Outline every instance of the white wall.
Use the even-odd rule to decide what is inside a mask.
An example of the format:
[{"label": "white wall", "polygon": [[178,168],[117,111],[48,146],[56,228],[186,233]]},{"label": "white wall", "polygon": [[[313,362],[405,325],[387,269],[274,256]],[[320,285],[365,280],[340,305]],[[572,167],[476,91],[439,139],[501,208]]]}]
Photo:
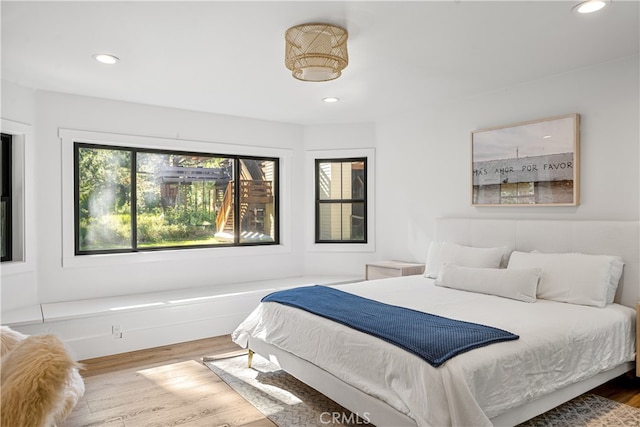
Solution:
[{"label": "white wall", "polygon": [[[542,79],[502,90],[448,103],[435,108],[386,119],[377,124],[377,236],[378,242],[377,259],[425,260],[428,245],[432,238],[435,218],[444,216],[485,218],[588,219],[639,220],[639,71],[638,56],[628,58]],[[470,135],[473,130],[566,114],[578,112],[581,116],[580,164],[581,202],[577,207],[472,207],[470,203]]]},{"label": "white wall", "polygon": [[[373,258],[375,249],[376,236],[369,236],[369,245],[356,245],[360,248],[354,250],[353,245],[312,245],[314,233],[315,219],[312,215],[314,209],[308,209],[305,218],[305,227],[306,251],[304,260],[306,274],[340,274],[365,276],[365,263]],[[305,149],[318,158],[347,157],[362,156],[375,147],[376,143],[375,124],[371,123],[343,124],[309,126],[305,127]],[[313,206],[314,194],[314,175],[313,162],[309,162],[304,172],[305,176],[305,190],[303,194],[305,204]],[[378,156],[371,156],[373,161],[369,161],[368,167],[373,169],[374,180],[369,179],[369,191],[375,191],[375,179]],[[370,212],[369,221],[373,221],[373,230],[375,230],[375,216]],[[326,151],[328,155],[323,155],[321,151]],[[330,250],[325,248],[331,246]]]},{"label": "white wall", "polygon": [[[12,275],[2,274],[2,310],[32,304],[240,282],[306,274],[364,274],[365,262],[383,259],[423,261],[433,233],[434,219],[442,216],[569,219],[639,219],[639,114],[639,62],[636,56],[480,95],[385,119],[373,124],[331,125],[306,127],[46,92],[33,92],[2,82],[2,118],[33,125],[33,177],[36,262],[33,269]],[[194,256],[168,257],[152,262],[63,267],[62,149],[58,133],[59,128],[206,142],[270,147],[291,152],[287,245],[283,251],[251,252],[208,257],[195,250]],[[581,114],[581,204],[576,207],[472,207],[470,203],[470,134],[472,130],[570,113]],[[314,171],[305,166],[305,157],[311,150],[371,150],[375,148],[375,247],[373,252],[320,252],[308,250],[306,238],[315,221],[305,213],[305,202],[312,196],[308,182]],[[110,318],[100,322],[101,342],[109,341]],[[166,336],[166,329],[156,328],[157,337]],[[170,338],[180,340],[182,329]],[[68,333],[81,338],[85,332]]]},{"label": "white wall", "polygon": [[[280,277],[302,274],[362,274],[366,261],[388,258],[419,261],[425,259],[427,246],[432,237],[434,218],[443,216],[596,219],[639,219],[638,134],[638,60],[637,56],[528,83],[383,120],[375,124],[328,125],[304,127],[43,92],[36,95],[37,187],[38,215],[38,301],[48,302]],[[291,251],[286,253],[190,260],[85,268],[62,268],[61,263],[61,229],[49,225],[61,223],[60,145],[57,135],[59,127],[191,140],[267,146],[292,150],[295,161],[291,165]],[[579,113],[581,117],[581,204],[576,207],[471,207],[470,202],[470,132],[477,129],[570,113]],[[321,149],[334,150],[368,148],[375,147],[376,243],[374,252],[319,252],[307,250],[305,239],[314,223],[304,212],[304,201],[311,195],[307,183],[312,172],[304,167],[304,152]]]},{"label": "white wall", "polygon": [[[325,138],[331,138],[334,144],[368,147],[373,145],[373,125],[341,126],[307,130],[301,126],[157,107],[43,91],[33,92],[3,81],[3,102],[9,103],[15,108],[3,110],[2,116],[26,121],[32,124],[30,175],[30,212],[34,215],[33,241],[27,243],[33,256],[32,269],[25,274],[7,275],[3,264],[1,312],[12,311],[11,316],[18,330],[29,334],[49,332],[59,335],[79,358],[93,357],[228,333],[255,307],[262,295],[279,286],[293,286],[303,278],[283,283],[279,278],[304,275],[305,233],[309,220],[305,218],[306,160],[305,141],[313,148]],[[72,232],[73,166],[70,135],[114,143],[135,140],[132,144],[160,144],[175,149],[196,150],[211,148],[212,152],[281,156],[281,245],[243,248],[218,248],[145,253],[73,257],[69,242]],[[151,292],[174,291],[201,286],[208,286],[205,300],[183,305],[169,304],[158,307],[113,311],[113,307],[136,305],[137,298],[125,295]],[[119,325],[123,333],[122,339],[113,339],[111,332],[113,325]],[[174,299],[187,298],[194,294],[185,291],[171,294]],[[111,307],[108,311],[92,310],[95,304]],[[340,271],[324,267],[319,271],[325,275]],[[36,304],[42,304],[45,322],[39,321],[41,307]],[[106,301],[94,298],[117,297]],[[242,282],[255,282],[240,286],[234,285]],[[266,285],[270,278],[278,279]]]},{"label": "white wall", "polygon": [[[285,248],[274,247],[229,251],[222,249],[210,257],[202,250],[182,251],[180,256],[155,256],[153,262],[101,263],[89,267],[77,266],[63,267],[62,258],[62,151],[58,133],[60,128],[166,138],[177,140],[223,143],[240,146],[272,147],[290,153],[293,162],[304,159],[303,142],[303,128],[299,126],[157,107],[48,92],[36,92],[34,101],[35,177],[37,270],[37,302],[42,303],[213,285],[298,275],[303,272],[302,230],[303,226],[302,209],[292,202],[296,189],[288,191],[286,203],[292,205],[288,217],[288,235],[282,236],[288,243]],[[12,289],[5,293],[1,307],[5,310],[24,304],[24,298],[13,298],[17,295]],[[300,169],[296,168],[288,177],[293,182],[300,182]]]},{"label": "white wall", "polygon": [[22,201],[27,211],[22,213],[21,218],[13,218],[17,222],[21,222],[23,237],[28,242],[23,255],[23,260],[11,264],[3,263],[0,267],[0,307],[20,307],[38,303],[36,256],[37,258],[36,241],[35,216],[31,207],[35,205],[34,195],[33,170],[36,149],[33,137],[33,125],[35,113],[35,99],[33,91],[10,83],[2,82],[2,97],[0,113],[2,120],[2,132],[20,135],[19,143],[23,145],[22,150],[15,150],[23,153],[20,166],[14,165],[17,169],[23,168],[21,184],[27,188],[29,193]]}]

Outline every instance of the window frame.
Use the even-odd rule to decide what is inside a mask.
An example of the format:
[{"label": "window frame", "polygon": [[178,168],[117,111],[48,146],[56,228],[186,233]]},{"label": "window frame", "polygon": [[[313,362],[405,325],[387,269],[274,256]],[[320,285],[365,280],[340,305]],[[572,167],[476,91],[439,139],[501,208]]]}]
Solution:
[{"label": "window frame", "polygon": [[[368,209],[367,205],[368,183],[368,177],[367,173],[368,163],[368,159],[365,155],[364,157],[338,158],[316,158],[314,163],[315,185],[315,244],[367,244],[368,232]],[[364,166],[364,193],[363,198],[320,199],[320,169],[319,167],[321,163],[353,163],[355,162],[363,162]],[[337,204],[339,203],[362,203],[364,207],[363,222],[363,238],[358,240],[330,239],[321,239],[320,234],[320,208],[322,204]]]},{"label": "window frame", "polygon": [[35,251],[36,245],[35,236],[36,208],[27,209],[27,206],[33,207],[37,205],[35,194],[35,158],[33,146],[33,131],[31,125],[6,119],[0,117],[0,125],[1,133],[11,134],[12,142],[12,186],[11,190],[12,206],[11,212],[12,218],[12,261],[2,263],[1,273],[3,277],[33,272],[36,268],[35,263]]},{"label": "window frame", "polygon": [[9,262],[13,261],[13,198],[13,175],[14,171],[13,166],[13,135],[3,132],[0,134],[2,143],[2,184],[0,189],[2,202],[6,202],[5,209],[6,232],[3,237],[6,250],[5,255],[0,257],[0,262]]},{"label": "window frame", "polygon": [[[201,139],[152,136],[138,134],[83,130],[60,127],[58,133],[61,149],[61,164],[60,173],[62,185],[62,224],[61,237],[62,241],[61,264],[63,269],[88,268],[128,268],[138,264],[173,262],[201,262],[210,263],[230,257],[249,257],[291,254],[293,250],[292,224],[298,216],[293,216],[292,192],[294,187],[294,148],[266,145],[250,145],[245,138],[232,139],[225,142],[218,142],[212,139]],[[162,149],[203,153],[233,153],[237,155],[273,158],[279,159],[278,183],[279,187],[279,245],[271,245],[205,248],[182,250],[152,251],[76,256],[74,236],[74,157],[73,148],[76,141],[113,146],[123,146]]]},{"label": "window frame", "polygon": [[[213,153],[167,149],[114,145],[80,141],[74,141],[73,145],[74,203],[74,256],[116,254],[197,249],[280,245],[280,224],[279,207],[280,203],[279,184],[280,159],[276,157]],[[242,242],[240,234],[240,192],[238,188],[234,188],[234,231],[234,242],[225,243],[194,245],[181,245],[138,248],[137,235],[137,153],[148,153],[205,157],[221,157],[234,160],[233,179],[235,183],[240,183],[240,161],[245,160],[261,160],[274,162],[274,172],[273,193],[275,198],[274,207],[274,241],[259,241]],[[131,187],[131,214],[131,248],[119,249],[80,250],[80,220],[79,185],[80,176],[79,165],[79,152],[81,148],[89,148],[115,150],[121,150],[131,153],[131,169],[130,173]]]},{"label": "window frame", "polygon": [[[309,149],[305,151],[305,179],[304,183],[305,191],[304,212],[308,222],[305,228],[305,250],[309,253],[374,253],[376,249],[375,217],[376,195],[375,179],[376,157],[376,150],[372,147],[362,147],[358,148],[320,149]],[[315,160],[333,158],[358,158],[367,157],[367,243],[354,243],[350,244],[336,243],[315,243]]]}]

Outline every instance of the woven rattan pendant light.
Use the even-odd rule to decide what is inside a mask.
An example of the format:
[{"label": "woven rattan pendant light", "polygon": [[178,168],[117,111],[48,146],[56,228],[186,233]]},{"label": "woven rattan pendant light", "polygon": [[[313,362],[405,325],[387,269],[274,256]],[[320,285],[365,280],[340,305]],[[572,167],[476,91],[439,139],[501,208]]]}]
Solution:
[{"label": "woven rattan pendant light", "polygon": [[329,24],[314,23],[295,26],[287,30],[285,34],[286,45],[285,58],[285,66],[292,71],[292,75],[297,79],[305,81],[321,82],[335,79],[339,77],[343,69],[347,67],[348,63],[347,42],[348,34],[345,29]]}]

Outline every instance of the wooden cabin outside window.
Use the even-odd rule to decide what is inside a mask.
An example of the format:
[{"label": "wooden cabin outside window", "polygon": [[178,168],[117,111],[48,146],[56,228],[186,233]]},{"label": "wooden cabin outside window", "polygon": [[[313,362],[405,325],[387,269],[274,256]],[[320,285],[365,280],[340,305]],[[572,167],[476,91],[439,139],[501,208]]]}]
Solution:
[{"label": "wooden cabin outside window", "polygon": [[278,191],[279,159],[269,158],[124,147],[76,142],[74,147],[75,181],[75,255],[194,248],[279,244]]}]

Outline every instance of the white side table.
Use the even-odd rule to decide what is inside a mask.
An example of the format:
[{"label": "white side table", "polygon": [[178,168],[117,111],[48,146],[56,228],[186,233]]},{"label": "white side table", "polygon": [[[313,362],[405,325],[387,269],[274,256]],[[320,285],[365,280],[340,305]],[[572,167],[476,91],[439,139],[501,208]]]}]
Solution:
[{"label": "white side table", "polygon": [[381,262],[367,263],[366,266],[366,280],[373,280],[387,278],[424,274],[425,265],[418,263],[412,263],[397,261],[379,261]]}]

